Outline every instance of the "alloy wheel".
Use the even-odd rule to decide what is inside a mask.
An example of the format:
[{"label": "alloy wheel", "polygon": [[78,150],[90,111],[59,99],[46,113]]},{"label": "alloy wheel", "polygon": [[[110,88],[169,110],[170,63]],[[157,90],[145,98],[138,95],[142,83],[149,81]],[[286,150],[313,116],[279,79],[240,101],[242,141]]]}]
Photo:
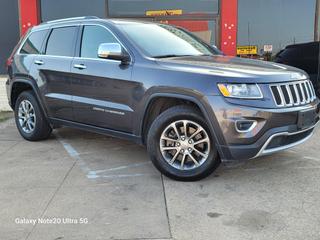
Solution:
[{"label": "alloy wheel", "polygon": [[26,100],[22,100],[19,106],[18,115],[18,117],[20,126],[25,133],[30,133],[34,131],[36,124],[36,117],[35,113],[34,108],[30,101]]},{"label": "alloy wheel", "polygon": [[209,136],[204,128],[199,124],[189,120],[180,120],[172,123],[168,125],[162,133],[160,139],[160,150],[163,157],[167,162],[168,164],[177,169],[182,170],[189,170],[197,168],[201,166],[208,158],[210,151],[210,140]]}]

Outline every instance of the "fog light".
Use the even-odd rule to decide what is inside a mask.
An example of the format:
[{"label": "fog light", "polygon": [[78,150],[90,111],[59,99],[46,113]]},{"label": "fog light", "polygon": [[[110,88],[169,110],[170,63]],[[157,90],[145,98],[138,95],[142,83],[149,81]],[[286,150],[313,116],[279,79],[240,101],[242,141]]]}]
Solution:
[{"label": "fog light", "polygon": [[253,120],[237,120],[235,123],[235,127],[238,132],[243,133],[249,132],[253,130],[256,126],[257,125],[257,121]]}]

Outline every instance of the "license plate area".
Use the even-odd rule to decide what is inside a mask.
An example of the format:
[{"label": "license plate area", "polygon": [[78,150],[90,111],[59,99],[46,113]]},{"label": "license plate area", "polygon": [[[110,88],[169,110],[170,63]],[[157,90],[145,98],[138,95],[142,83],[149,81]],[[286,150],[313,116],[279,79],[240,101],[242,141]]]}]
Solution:
[{"label": "license plate area", "polygon": [[312,110],[308,110],[299,112],[298,117],[297,125],[299,130],[305,129],[314,125],[316,120],[316,109],[310,109]]}]

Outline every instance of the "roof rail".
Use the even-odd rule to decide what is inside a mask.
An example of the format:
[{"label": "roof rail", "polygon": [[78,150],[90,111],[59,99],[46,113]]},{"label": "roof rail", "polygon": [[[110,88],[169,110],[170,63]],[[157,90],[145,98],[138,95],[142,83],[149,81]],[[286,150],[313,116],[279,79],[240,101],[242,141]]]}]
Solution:
[{"label": "roof rail", "polygon": [[45,22],[42,23],[57,23],[67,21],[81,20],[90,19],[99,19],[99,17],[93,16],[84,16],[80,17],[76,17],[68,18],[53,20]]}]

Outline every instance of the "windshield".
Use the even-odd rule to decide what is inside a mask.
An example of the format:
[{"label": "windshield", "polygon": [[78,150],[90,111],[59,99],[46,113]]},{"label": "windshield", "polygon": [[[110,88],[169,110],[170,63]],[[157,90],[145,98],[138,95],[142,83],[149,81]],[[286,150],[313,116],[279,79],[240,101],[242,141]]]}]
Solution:
[{"label": "windshield", "polygon": [[168,57],[190,56],[209,55],[214,55],[219,54],[215,50],[193,36],[189,33],[181,29],[168,25],[160,24],[138,23],[131,24],[124,24],[119,26],[135,44],[148,55],[155,58]]}]

